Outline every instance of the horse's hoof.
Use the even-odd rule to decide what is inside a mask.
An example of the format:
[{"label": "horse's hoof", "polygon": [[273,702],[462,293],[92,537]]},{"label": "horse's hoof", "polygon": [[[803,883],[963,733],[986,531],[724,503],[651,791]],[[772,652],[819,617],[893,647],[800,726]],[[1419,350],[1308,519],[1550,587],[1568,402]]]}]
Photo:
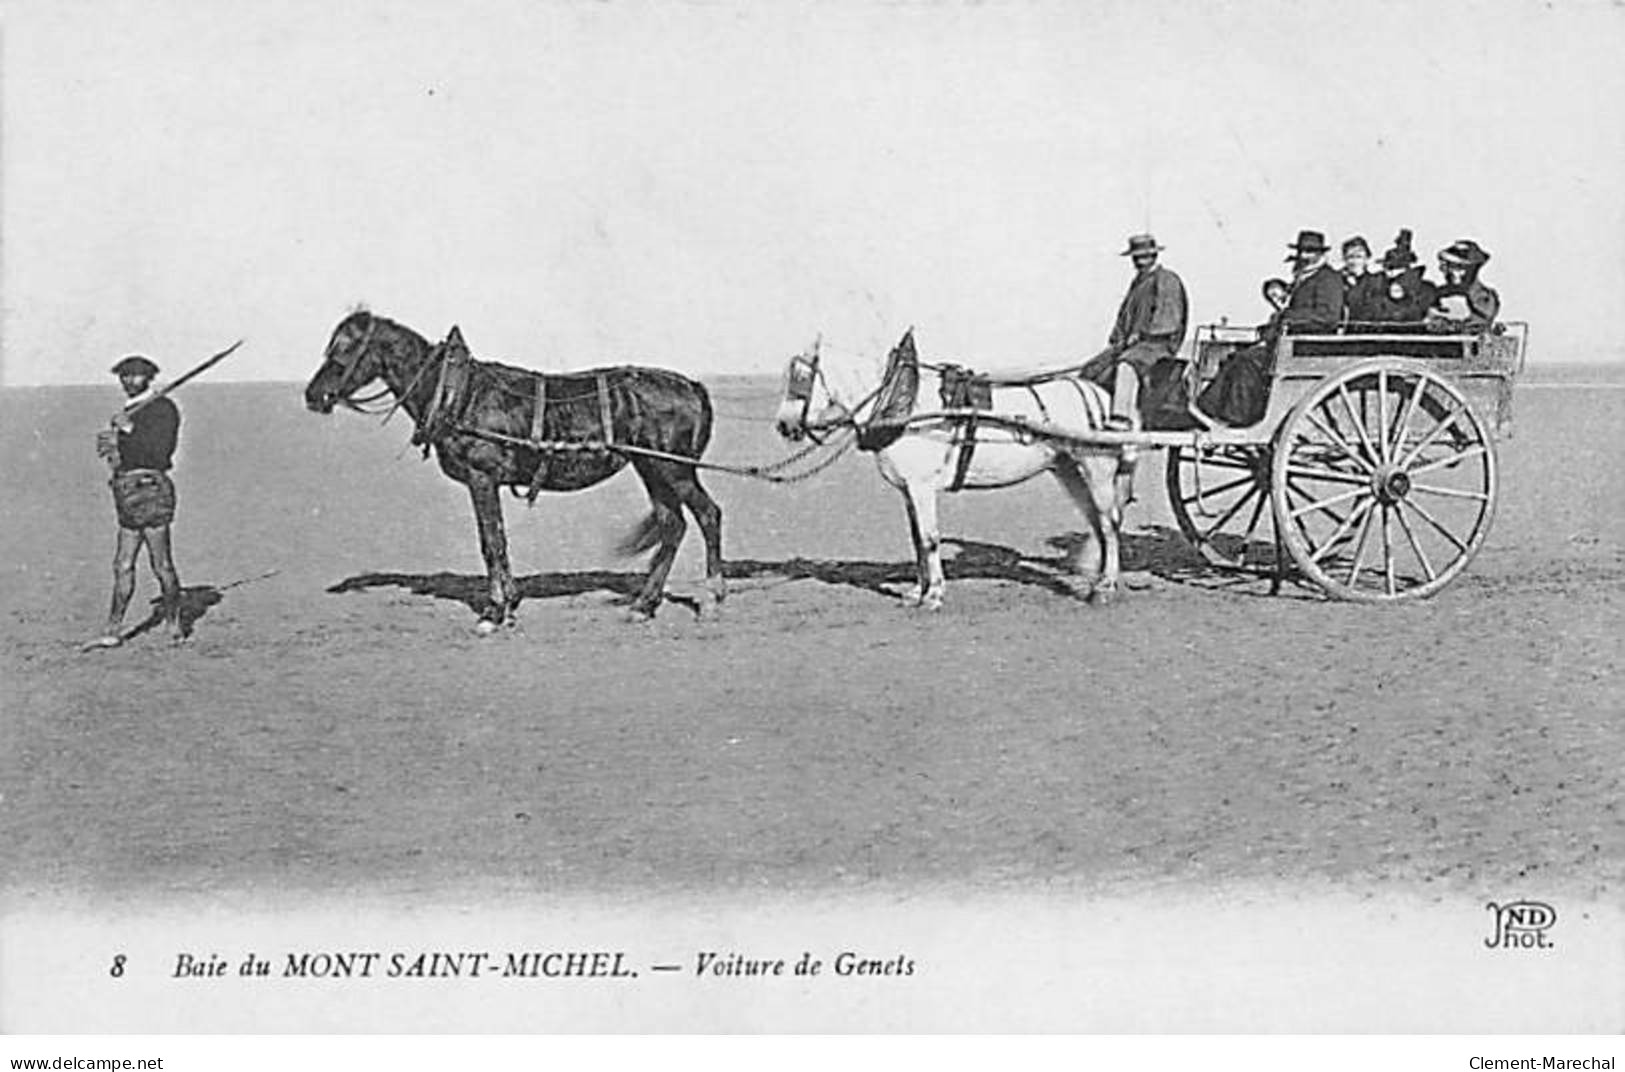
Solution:
[{"label": "horse's hoof", "polygon": [[708,581],[704,587],[699,603],[699,613],[701,617],[714,617],[719,615],[727,596],[727,589],[725,581],[720,577],[712,581]]},{"label": "horse's hoof", "polygon": [[920,610],[928,612],[936,612],[941,610],[943,605],[943,596],[941,592],[929,592],[920,598],[917,605]]},{"label": "horse's hoof", "polygon": [[1097,585],[1087,597],[1089,603],[1096,606],[1104,607],[1112,605],[1118,599],[1119,591],[1116,585]]},{"label": "horse's hoof", "polygon": [[920,606],[922,599],[922,590],[919,586],[915,586],[900,594],[899,598],[905,607],[914,608]]},{"label": "horse's hoof", "polygon": [[651,622],[655,616],[654,608],[635,606],[627,610],[626,621],[631,624],[643,624]]},{"label": "horse's hoof", "polygon": [[1086,602],[1092,598],[1095,588],[1092,583],[1078,577],[1063,577],[1059,581],[1065,591],[1069,592],[1073,598]]},{"label": "horse's hoof", "polygon": [[481,637],[487,637],[492,635],[498,630],[498,623],[489,619],[481,619],[476,625],[474,629],[475,634]]}]

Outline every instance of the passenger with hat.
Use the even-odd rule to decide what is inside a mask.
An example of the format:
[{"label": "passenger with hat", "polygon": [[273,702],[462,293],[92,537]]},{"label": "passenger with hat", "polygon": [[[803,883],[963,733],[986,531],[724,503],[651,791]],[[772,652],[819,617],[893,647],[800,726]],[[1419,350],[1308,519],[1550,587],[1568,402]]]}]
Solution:
[{"label": "passenger with hat", "polygon": [[1355,287],[1372,272],[1370,261],[1372,254],[1366,239],[1359,234],[1345,240],[1341,245],[1341,251],[1343,262],[1339,270],[1347,290]]},{"label": "passenger with hat", "polygon": [[1292,251],[1285,260],[1294,265],[1294,275],[1286,307],[1265,328],[1258,343],[1231,354],[1198,400],[1199,410],[1231,426],[1248,426],[1262,419],[1265,414],[1274,352],[1281,334],[1315,334],[1336,332],[1344,318],[1345,288],[1341,274],[1327,263],[1326,256],[1330,249],[1322,232],[1303,229],[1288,249]]},{"label": "passenger with hat", "polygon": [[1400,229],[1392,247],[1383,255],[1381,272],[1370,277],[1348,295],[1349,331],[1372,333],[1402,333],[1420,331],[1427,311],[1434,302],[1434,287],[1425,280],[1412,247],[1412,232],[1408,229]]},{"label": "passenger with hat", "polygon": [[1475,334],[1491,330],[1499,313],[1499,298],[1496,291],[1479,281],[1479,272],[1491,256],[1473,240],[1463,238],[1438,253],[1440,270],[1445,282],[1437,288],[1432,306],[1426,314],[1425,325],[1429,332],[1447,334]]},{"label": "passenger with hat", "polygon": [[1287,304],[1290,294],[1290,285],[1283,279],[1273,277],[1263,281],[1261,285],[1261,295],[1271,309],[1271,319],[1284,310]]},{"label": "passenger with hat", "polygon": [[[1176,273],[1157,262],[1163,248],[1151,233],[1132,235],[1120,255],[1131,258],[1135,274],[1122,301],[1106,349],[1085,364],[1080,374],[1111,392],[1113,422],[1124,429],[1142,427],[1141,389],[1153,383],[1178,382],[1179,352],[1188,327],[1188,298],[1182,281]],[[1118,484],[1118,500],[1120,508],[1132,499],[1132,473],[1138,453],[1131,447],[1125,449]]]},{"label": "passenger with hat", "polygon": [[1293,251],[1284,259],[1295,267],[1290,298],[1281,318],[1282,329],[1291,334],[1335,332],[1343,320],[1346,289],[1342,275],[1327,263],[1326,255],[1329,250],[1322,232],[1304,229],[1287,249]]},{"label": "passenger with hat", "polygon": [[124,408],[112,421],[112,426],[98,435],[98,452],[112,467],[111,485],[119,527],[114,563],[114,587],[105,632],[89,646],[109,649],[123,643],[122,621],[134,592],[136,559],[145,546],[161,589],[161,615],[175,640],[184,639],[180,614],[181,586],[173,560],[170,527],[175,511],[175,489],[169,474],[178,441],[180,410],[169,397],[153,394],[152,385],[159,366],[142,355],[130,355],[111,367],[127,397]]}]

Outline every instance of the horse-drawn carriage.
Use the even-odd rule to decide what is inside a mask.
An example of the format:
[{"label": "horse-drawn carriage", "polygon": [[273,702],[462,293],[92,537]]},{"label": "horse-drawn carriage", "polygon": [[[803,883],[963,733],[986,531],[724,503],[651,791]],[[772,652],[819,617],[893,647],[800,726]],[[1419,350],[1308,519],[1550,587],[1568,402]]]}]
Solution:
[{"label": "horse-drawn carriage", "polygon": [[[1430,596],[1455,579],[1481,547],[1493,517],[1497,488],[1496,441],[1510,430],[1512,385],[1524,359],[1527,325],[1516,323],[1475,335],[1284,335],[1276,342],[1267,412],[1254,426],[1179,433],[1144,433],[1147,442],[1167,447],[1166,480],[1171,510],[1186,539],[1210,562],[1220,567],[1269,571],[1279,580],[1289,566],[1335,599],[1389,601]],[[1252,341],[1252,333],[1221,326],[1199,328],[1188,374],[1189,397],[1196,398],[1231,353]]]},{"label": "horse-drawn carriage", "polygon": [[[980,378],[987,389],[979,407],[951,401],[944,385],[940,407],[918,406],[912,385],[905,406],[888,407],[898,384],[924,373],[945,385],[964,379],[965,369],[916,360],[911,333],[893,350],[882,385],[864,397],[823,382],[819,351],[793,359],[779,426],[793,437],[805,429],[846,425],[902,430],[912,448],[880,450],[881,473],[906,495],[925,603],[941,603],[941,566],[937,563],[934,494],[969,487],[1002,487],[1046,470],[1054,472],[1088,519],[1099,547],[1074,566],[1096,578],[1096,595],[1115,590],[1119,510],[1101,502],[1101,452],[1160,447],[1167,450],[1166,482],[1173,516],[1189,543],[1216,567],[1267,572],[1278,586],[1290,569],[1334,598],[1378,603],[1424,597],[1442,589],[1463,570],[1486,538],[1497,495],[1496,439],[1510,427],[1512,381],[1523,363],[1527,325],[1512,324],[1474,335],[1382,334],[1282,335],[1274,343],[1267,405],[1261,418],[1246,427],[1225,427],[1190,402],[1186,431],[1111,428],[1103,391],[1071,368]],[[1183,397],[1198,400],[1231,353],[1255,343],[1257,332],[1222,325],[1199,328]]]}]

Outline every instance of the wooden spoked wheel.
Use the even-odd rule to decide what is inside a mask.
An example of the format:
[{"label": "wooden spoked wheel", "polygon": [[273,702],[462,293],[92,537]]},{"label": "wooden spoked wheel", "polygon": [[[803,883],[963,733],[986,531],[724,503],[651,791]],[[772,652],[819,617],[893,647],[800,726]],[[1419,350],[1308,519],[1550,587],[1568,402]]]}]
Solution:
[{"label": "wooden spoked wheel", "polygon": [[1301,573],[1334,598],[1370,602],[1424,598],[1442,589],[1464,569],[1482,545],[1490,526],[1497,489],[1495,446],[1463,397],[1450,383],[1416,362],[1382,357],[1344,370],[1317,386],[1292,409],[1277,435],[1270,487],[1283,546]]},{"label": "wooden spoked wheel", "polygon": [[1276,550],[1270,493],[1272,451],[1267,445],[1225,445],[1200,448],[1181,446],[1168,448],[1166,481],[1172,513],[1185,539],[1210,563],[1221,568],[1261,572],[1275,572]]}]

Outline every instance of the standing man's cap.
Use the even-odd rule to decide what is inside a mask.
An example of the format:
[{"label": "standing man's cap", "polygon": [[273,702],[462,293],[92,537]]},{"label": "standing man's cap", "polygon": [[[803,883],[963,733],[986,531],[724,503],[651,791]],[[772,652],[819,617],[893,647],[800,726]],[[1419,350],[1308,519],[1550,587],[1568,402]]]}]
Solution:
[{"label": "standing man's cap", "polygon": [[1324,233],[1311,230],[1300,230],[1296,242],[1287,247],[1294,250],[1294,255],[1285,259],[1290,261],[1305,253],[1326,253],[1330,248],[1326,243]]},{"label": "standing man's cap", "polygon": [[1155,254],[1163,250],[1153,235],[1148,233],[1132,235],[1127,239],[1127,248],[1119,255],[1128,256]]},{"label": "standing man's cap", "polygon": [[1345,240],[1341,245],[1341,253],[1346,256],[1351,250],[1356,249],[1362,250],[1369,257],[1371,254],[1371,249],[1365,238],[1359,235],[1355,235]]},{"label": "standing man's cap", "polygon": [[130,355],[119,360],[111,369],[112,373],[119,376],[130,375],[142,375],[150,378],[156,376],[160,368],[151,360],[141,355]]},{"label": "standing man's cap", "polygon": [[1441,261],[1473,267],[1482,267],[1490,258],[1490,254],[1484,250],[1474,240],[1462,239],[1438,253]]}]

